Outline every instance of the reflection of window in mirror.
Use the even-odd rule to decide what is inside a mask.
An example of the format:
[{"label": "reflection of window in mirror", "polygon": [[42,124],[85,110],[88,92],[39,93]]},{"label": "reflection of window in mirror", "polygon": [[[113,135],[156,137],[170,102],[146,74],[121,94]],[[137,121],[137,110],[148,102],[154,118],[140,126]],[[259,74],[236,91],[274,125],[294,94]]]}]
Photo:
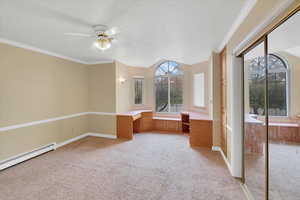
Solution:
[{"label": "reflection of window in mirror", "polygon": [[[288,114],[288,78],[288,71],[287,62],[282,58],[278,55],[274,54],[268,54],[268,72],[269,90],[268,88],[269,96],[269,116],[287,116]],[[259,56],[250,60],[249,67],[249,82],[250,104],[250,114],[263,115],[264,109],[265,77],[264,56]]]},{"label": "reflection of window in mirror", "polygon": [[134,103],[135,105],[139,105],[143,104],[143,95],[144,79],[142,78],[134,78]]},{"label": "reflection of window in mirror", "polygon": [[205,78],[204,73],[196,73],[198,74],[194,74],[193,81],[193,85],[194,91],[193,89],[194,99],[194,106],[199,107],[205,107]]}]

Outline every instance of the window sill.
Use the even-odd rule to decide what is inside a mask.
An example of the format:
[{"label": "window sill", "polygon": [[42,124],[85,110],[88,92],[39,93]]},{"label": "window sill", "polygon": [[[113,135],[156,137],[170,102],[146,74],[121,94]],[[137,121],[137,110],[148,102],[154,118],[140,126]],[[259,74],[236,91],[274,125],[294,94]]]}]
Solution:
[{"label": "window sill", "polygon": [[194,108],[201,109],[207,109],[207,107],[205,106],[197,106],[193,105]]},{"label": "window sill", "polygon": [[173,118],[177,119],[175,118],[180,118],[180,114],[179,112],[177,113],[161,112],[154,112],[154,117],[165,118]]},{"label": "window sill", "polygon": [[162,120],[175,121],[181,121],[181,119],[180,118],[168,117],[153,117],[153,120]]}]

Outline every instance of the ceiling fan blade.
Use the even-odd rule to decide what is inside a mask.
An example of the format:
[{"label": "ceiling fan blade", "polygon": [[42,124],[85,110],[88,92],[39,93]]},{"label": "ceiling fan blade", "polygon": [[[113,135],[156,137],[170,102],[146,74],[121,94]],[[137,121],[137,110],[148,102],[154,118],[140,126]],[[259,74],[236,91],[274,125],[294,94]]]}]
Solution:
[{"label": "ceiling fan blade", "polygon": [[117,27],[113,27],[109,29],[104,32],[108,35],[115,35],[119,33],[119,29]]},{"label": "ceiling fan blade", "polygon": [[82,33],[64,33],[64,35],[72,36],[81,37],[95,37],[95,35],[88,34]]}]

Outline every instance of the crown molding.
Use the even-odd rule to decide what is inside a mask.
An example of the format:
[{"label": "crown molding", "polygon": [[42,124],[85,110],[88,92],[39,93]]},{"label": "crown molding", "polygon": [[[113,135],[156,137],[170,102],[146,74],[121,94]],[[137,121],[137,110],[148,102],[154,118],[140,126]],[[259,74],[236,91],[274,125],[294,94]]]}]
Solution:
[{"label": "crown molding", "polygon": [[231,26],[229,30],[225,36],[223,40],[219,46],[216,50],[217,53],[221,52],[233,35],[238,29],[239,27],[251,11],[252,9],[255,5],[257,1],[258,0],[246,0],[244,4],[238,15],[238,16]]},{"label": "crown molding", "polygon": [[90,65],[103,64],[107,64],[114,63],[114,60],[112,59],[108,59],[110,60],[106,60],[91,62],[86,62],[86,64]]},{"label": "crown molding", "polygon": [[29,50],[47,55],[59,58],[70,61],[82,64],[90,65],[95,64],[100,64],[111,63],[114,61],[112,60],[106,60],[93,62],[89,62],[74,58],[66,56],[53,52],[35,47],[24,43],[18,42],[3,38],[0,38],[0,43],[2,43],[17,47]]}]

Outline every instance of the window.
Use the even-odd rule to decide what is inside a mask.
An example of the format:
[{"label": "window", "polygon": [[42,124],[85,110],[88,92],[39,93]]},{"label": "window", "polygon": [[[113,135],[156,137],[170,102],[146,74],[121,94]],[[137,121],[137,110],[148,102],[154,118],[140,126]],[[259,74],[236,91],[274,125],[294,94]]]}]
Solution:
[{"label": "window", "polygon": [[[288,78],[288,71],[286,62],[278,56],[274,54],[268,54],[268,77],[269,109],[269,115],[274,116],[287,116],[288,112],[287,100],[288,94],[288,86],[287,82]],[[265,82],[264,84],[265,76],[264,61],[264,57],[256,57],[250,61],[249,76],[249,83],[250,105],[250,113],[260,115],[264,115],[264,98]]]},{"label": "window", "polygon": [[180,68],[178,63],[173,61],[167,61],[165,62],[164,62],[158,66],[155,72],[155,92],[156,112],[180,112],[182,108],[183,99],[182,95],[183,91],[183,72]]},{"label": "window", "polygon": [[143,104],[143,95],[144,79],[142,78],[134,78],[134,89],[135,95],[134,93],[135,98],[134,99],[134,103],[137,105]]},{"label": "window", "polygon": [[197,73],[199,74],[194,74],[193,81],[193,87],[194,101],[194,105],[198,107],[204,107],[205,105],[205,84],[204,73]]}]

